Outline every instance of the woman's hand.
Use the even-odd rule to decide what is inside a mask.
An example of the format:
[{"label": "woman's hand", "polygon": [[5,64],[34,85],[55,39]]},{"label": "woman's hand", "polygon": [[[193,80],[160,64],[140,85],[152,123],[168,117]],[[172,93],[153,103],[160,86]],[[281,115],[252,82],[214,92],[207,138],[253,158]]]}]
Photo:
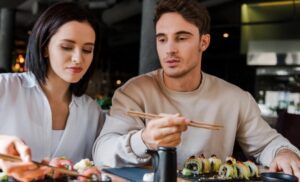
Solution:
[{"label": "woman's hand", "polygon": [[18,162],[5,161],[5,160],[0,159],[0,168],[8,175],[13,177],[18,180],[23,181],[30,181],[34,179],[38,179],[42,178],[48,173],[50,169],[46,167],[39,167],[35,164],[31,162],[31,152],[30,148],[26,145],[25,145],[23,141],[18,138],[14,136],[0,135],[0,153],[12,155],[20,157],[22,161]]},{"label": "woman's hand", "polygon": [[[82,176],[80,176],[78,177],[78,181],[84,182],[89,181],[99,181],[102,179],[98,179],[98,177],[101,173],[100,169],[98,167],[94,166],[92,167],[90,167],[81,173],[81,175],[84,175]],[[92,179],[88,179],[84,177],[83,176],[86,176],[90,177]]]},{"label": "woman's hand", "polygon": [[[73,169],[73,163],[72,161],[67,159],[63,157],[55,157],[57,158],[53,158],[49,163],[49,165],[54,167],[66,169],[72,171]],[[64,175],[58,171],[53,170],[52,178],[57,179],[61,178]]]},{"label": "woman's hand", "polygon": [[30,148],[26,145],[24,143],[22,140],[14,136],[0,135],[0,153],[13,155],[18,156],[23,160],[21,161],[27,162],[31,161],[31,152]]}]

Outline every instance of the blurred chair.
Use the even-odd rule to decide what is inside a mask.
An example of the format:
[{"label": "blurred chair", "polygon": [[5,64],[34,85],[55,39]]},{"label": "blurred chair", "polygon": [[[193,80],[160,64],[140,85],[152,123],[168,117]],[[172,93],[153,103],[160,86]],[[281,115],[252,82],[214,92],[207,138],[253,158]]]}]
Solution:
[{"label": "blurred chair", "polygon": [[300,115],[296,114],[292,114],[288,113],[285,111],[278,113],[278,119],[276,124],[276,128],[279,133],[280,133],[285,137],[294,145],[299,149],[300,149]]}]

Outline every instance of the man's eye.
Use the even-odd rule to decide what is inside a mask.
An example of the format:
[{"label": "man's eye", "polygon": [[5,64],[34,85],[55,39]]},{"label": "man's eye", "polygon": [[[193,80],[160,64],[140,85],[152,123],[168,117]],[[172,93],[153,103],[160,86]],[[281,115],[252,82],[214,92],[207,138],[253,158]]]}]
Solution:
[{"label": "man's eye", "polygon": [[158,42],[161,42],[162,43],[166,41],[166,39],[164,38],[158,38]]},{"label": "man's eye", "polygon": [[186,37],[178,37],[177,40],[182,41],[186,40],[188,38]]}]

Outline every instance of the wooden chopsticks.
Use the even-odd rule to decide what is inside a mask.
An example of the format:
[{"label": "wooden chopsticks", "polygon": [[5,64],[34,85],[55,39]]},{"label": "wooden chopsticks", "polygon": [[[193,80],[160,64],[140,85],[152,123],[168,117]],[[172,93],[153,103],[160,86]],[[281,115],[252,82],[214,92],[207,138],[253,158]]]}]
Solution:
[{"label": "wooden chopsticks", "polygon": [[[31,161],[35,164],[39,166],[46,166],[58,172],[72,176],[76,176],[77,177],[79,176],[84,177],[90,179],[91,179],[91,177],[79,174],[78,172],[69,170],[68,169],[60,168],[48,165],[49,164],[39,163],[41,162]],[[12,155],[6,154],[4,154],[0,153],[0,159],[1,159],[12,162],[18,162],[22,161],[20,157]]]},{"label": "wooden chopsticks", "polygon": [[[201,128],[213,130],[218,130],[224,127],[221,125],[214,124],[210,124],[202,122],[191,121],[191,123],[189,123],[189,126],[199,128]],[[147,113],[135,111],[128,111],[127,113],[129,116],[138,117],[146,119],[155,119],[162,118],[162,116],[154,114]]]}]

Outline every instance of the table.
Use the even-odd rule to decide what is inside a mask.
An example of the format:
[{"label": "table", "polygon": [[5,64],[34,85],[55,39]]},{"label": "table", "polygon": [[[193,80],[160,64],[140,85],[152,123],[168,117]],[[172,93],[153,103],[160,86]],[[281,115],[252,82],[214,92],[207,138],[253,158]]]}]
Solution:
[{"label": "table", "polygon": [[[113,182],[128,182],[128,181],[122,178],[109,173],[104,173],[107,175],[110,177],[111,177],[112,181]],[[180,178],[177,178],[177,182],[191,182],[191,181]],[[260,181],[254,181],[249,180],[249,181],[246,182],[262,182]]]}]

